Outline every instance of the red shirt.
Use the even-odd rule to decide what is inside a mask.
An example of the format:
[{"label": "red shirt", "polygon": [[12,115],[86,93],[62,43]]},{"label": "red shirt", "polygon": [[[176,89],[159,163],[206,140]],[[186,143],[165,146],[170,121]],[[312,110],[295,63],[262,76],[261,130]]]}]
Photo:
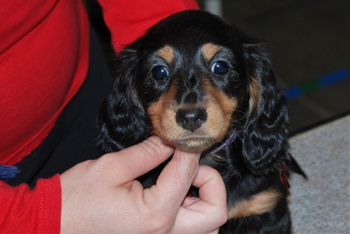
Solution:
[{"label": "red shirt", "polygon": [[[72,0],[0,0],[0,164],[12,165],[18,162],[40,144],[50,131],[64,108],[77,92],[86,78],[88,67],[89,43],[88,20],[82,1]],[[58,176],[49,179],[40,181],[35,189],[31,191],[24,185],[15,188],[11,188],[0,182],[0,232],[11,233],[15,230],[19,233],[43,233],[59,233],[60,203],[60,188]],[[113,47],[118,51],[129,44],[144,33],[148,28],[163,18],[178,11],[197,8],[196,3],[192,0],[100,0],[106,22],[112,34]]]}]

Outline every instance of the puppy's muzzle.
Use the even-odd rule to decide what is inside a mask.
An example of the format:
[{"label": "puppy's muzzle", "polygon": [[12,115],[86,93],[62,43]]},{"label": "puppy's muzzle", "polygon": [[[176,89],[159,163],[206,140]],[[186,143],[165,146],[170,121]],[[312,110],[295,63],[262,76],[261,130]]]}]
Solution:
[{"label": "puppy's muzzle", "polygon": [[195,108],[191,109],[179,109],[176,113],[176,123],[184,129],[193,132],[197,129],[201,127],[203,123],[207,120],[207,114],[204,108]]}]

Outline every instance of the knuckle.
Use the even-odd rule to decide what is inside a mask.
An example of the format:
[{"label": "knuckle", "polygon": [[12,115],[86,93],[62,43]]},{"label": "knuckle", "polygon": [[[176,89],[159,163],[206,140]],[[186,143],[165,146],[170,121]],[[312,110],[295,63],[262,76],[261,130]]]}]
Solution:
[{"label": "knuckle", "polygon": [[182,155],[182,158],[181,156],[180,160],[184,160],[186,162],[182,164],[185,165],[185,176],[190,178],[196,175],[198,171],[199,166],[199,162],[197,158],[195,156],[191,155],[184,154],[186,155]]},{"label": "knuckle", "polygon": [[216,221],[220,226],[226,223],[228,219],[228,211],[227,207],[223,207],[219,208],[216,212],[217,216],[216,214]]},{"label": "knuckle", "polygon": [[104,165],[109,165],[111,163],[112,153],[107,153],[109,154],[106,154],[95,160],[91,162],[91,166],[94,166],[95,168],[104,167]]},{"label": "knuckle", "polygon": [[189,173],[193,174],[195,171],[197,174],[197,170],[199,166],[199,161],[195,158],[191,157],[189,160],[188,167]]},{"label": "knuckle", "polygon": [[205,165],[203,165],[203,167],[205,171],[205,173],[211,176],[211,178],[215,179],[216,180],[220,180],[222,178],[219,172],[215,169],[209,166]]},{"label": "knuckle", "polygon": [[83,171],[89,170],[91,168],[95,165],[96,160],[87,160],[79,163],[75,166],[78,170]]},{"label": "knuckle", "polygon": [[168,215],[167,215],[162,214],[161,216],[159,212],[157,215],[154,215],[154,214],[148,217],[149,223],[150,233],[165,233],[169,231],[173,225],[174,223],[174,219]]},{"label": "knuckle", "polygon": [[154,156],[158,156],[160,157],[164,155],[165,154],[170,154],[172,151],[172,149],[161,142],[161,140],[155,137],[151,137],[147,139],[140,144],[139,145],[144,152],[148,155]]},{"label": "knuckle", "polygon": [[104,155],[103,155],[97,159],[93,160],[92,160],[89,162],[88,163],[89,168],[92,169],[92,172],[97,173],[102,173],[103,171],[103,175],[109,174],[109,173],[113,174],[111,168],[115,169],[116,172],[117,170],[119,175],[123,175],[126,174],[127,170],[127,169],[123,167],[118,164],[116,164],[116,160],[117,162],[118,160],[116,156],[116,153],[108,153]]},{"label": "knuckle", "polygon": [[160,157],[162,152],[156,145],[148,140],[145,141],[141,143],[142,144],[137,145],[139,152],[142,152],[143,157],[153,160],[151,159],[156,160],[156,157]]},{"label": "knuckle", "polygon": [[224,186],[224,182],[222,177],[220,173],[215,169],[211,167],[207,166],[206,166],[205,170],[206,169],[205,173],[209,176],[211,181],[215,184],[222,184],[220,185]]}]

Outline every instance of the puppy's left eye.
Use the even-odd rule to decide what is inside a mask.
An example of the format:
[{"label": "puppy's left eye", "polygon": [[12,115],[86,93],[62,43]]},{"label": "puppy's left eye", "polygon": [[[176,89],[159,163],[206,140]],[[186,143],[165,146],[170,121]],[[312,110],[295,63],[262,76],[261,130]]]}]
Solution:
[{"label": "puppy's left eye", "polygon": [[168,77],[169,76],[169,72],[167,68],[165,66],[159,65],[153,68],[151,72],[152,72],[153,79],[154,78],[160,80],[161,80]]},{"label": "puppy's left eye", "polygon": [[227,74],[229,70],[229,66],[227,62],[223,61],[218,61],[214,63],[213,64],[211,67],[210,71],[214,74],[219,75],[223,75]]}]

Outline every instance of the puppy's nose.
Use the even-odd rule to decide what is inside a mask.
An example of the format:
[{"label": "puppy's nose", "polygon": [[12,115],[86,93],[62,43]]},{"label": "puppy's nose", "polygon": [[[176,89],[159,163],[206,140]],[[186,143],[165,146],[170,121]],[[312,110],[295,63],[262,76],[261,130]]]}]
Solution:
[{"label": "puppy's nose", "polygon": [[207,118],[207,114],[205,110],[201,108],[197,108],[193,109],[181,109],[177,111],[176,115],[176,119],[177,123],[185,129],[193,132],[197,129],[205,122]]}]

